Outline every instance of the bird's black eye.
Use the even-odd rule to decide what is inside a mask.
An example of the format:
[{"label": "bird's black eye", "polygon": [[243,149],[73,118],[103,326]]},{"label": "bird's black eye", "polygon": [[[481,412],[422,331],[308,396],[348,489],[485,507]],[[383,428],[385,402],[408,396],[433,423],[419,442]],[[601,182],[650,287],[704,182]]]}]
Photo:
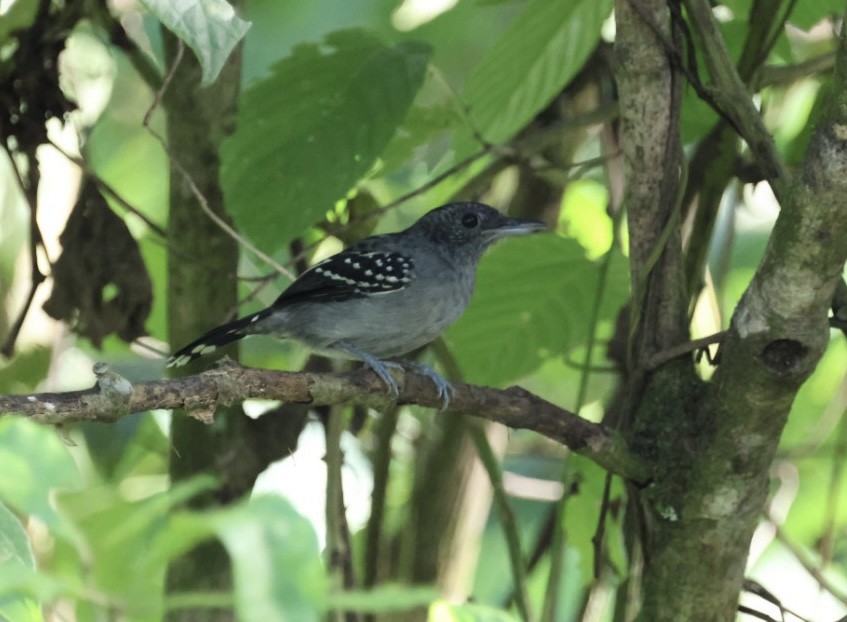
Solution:
[{"label": "bird's black eye", "polygon": [[470,229],[479,226],[479,218],[476,214],[472,213],[467,213],[462,216],[461,222],[463,226]]}]

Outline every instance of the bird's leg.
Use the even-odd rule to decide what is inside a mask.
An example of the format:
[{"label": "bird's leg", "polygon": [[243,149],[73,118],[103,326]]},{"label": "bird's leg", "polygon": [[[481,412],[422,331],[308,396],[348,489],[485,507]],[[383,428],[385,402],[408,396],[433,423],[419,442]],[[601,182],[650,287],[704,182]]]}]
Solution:
[{"label": "bird's leg", "polygon": [[415,361],[404,360],[401,364],[404,367],[427,377],[433,382],[436,387],[438,395],[442,402],[441,410],[443,411],[447,409],[450,403],[454,389],[451,383],[445,378],[431,367],[423,363]]},{"label": "bird's leg", "polygon": [[387,387],[389,393],[396,399],[399,397],[399,388],[396,381],[391,375],[388,370],[390,368],[397,368],[402,366],[395,363],[382,361],[370,354],[346,342],[341,341],[334,344],[333,347],[344,351],[363,362],[368,367],[377,374]]},{"label": "bird's leg", "polygon": [[454,389],[450,382],[428,365],[419,362],[406,360],[399,362],[381,360],[365,351],[347,342],[336,342],[333,347],[346,352],[361,361],[379,376],[386,386],[389,392],[395,399],[399,397],[399,387],[395,379],[391,375],[388,369],[406,369],[423,375],[430,379],[436,387],[438,396],[442,401],[441,411],[448,409]]}]

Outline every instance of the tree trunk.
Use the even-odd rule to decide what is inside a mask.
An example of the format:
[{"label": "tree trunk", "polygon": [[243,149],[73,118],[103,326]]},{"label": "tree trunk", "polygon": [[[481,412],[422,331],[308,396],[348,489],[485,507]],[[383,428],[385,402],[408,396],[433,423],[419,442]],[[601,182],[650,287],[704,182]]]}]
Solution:
[{"label": "tree trunk", "polygon": [[620,1],[616,4],[618,71],[622,137],[627,165],[627,207],[629,218],[636,332],[629,396],[622,423],[633,442],[654,459],[654,479],[637,496],[640,535],[644,559],[639,620],[646,622],[729,622],[735,618],[751,536],[759,520],[768,490],[768,471],[795,394],[814,369],[828,342],[827,313],[847,255],[847,220],[843,198],[847,185],[847,108],[845,40],[841,37],[833,90],[834,101],[815,132],[802,170],[793,183],[770,172],[772,185],[787,188],[782,198],[782,210],[757,274],[735,312],[713,381],[705,385],[695,377],[689,358],[680,358],[652,372],[647,364],[653,354],[686,340],[687,299],[677,216],[680,173],[678,75],[654,29],[662,30],[664,40],[680,48],[664,0]]},{"label": "tree trunk", "polygon": [[[234,128],[236,105],[240,84],[241,51],[239,46],[229,58],[215,83],[201,90],[199,65],[191,52],[185,49],[164,99],[167,118],[167,142],[171,153],[168,281],[169,340],[177,348],[215,325],[229,319],[236,307],[237,244],[203,212],[184,174],[179,169],[180,164],[215,213],[226,220],[219,178],[219,147],[224,138]],[[239,408],[218,408],[211,426],[176,412],[172,417],[170,477],[175,484],[202,473],[210,473],[220,478],[217,490],[192,501],[199,508],[228,503],[249,491],[252,483],[241,460],[250,457],[235,450],[245,419]],[[169,592],[194,591],[224,592],[231,589],[229,559],[221,544],[213,540],[194,549],[170,565],[167,582]],[[230,610],[180,610],[169,614],[170,620],[234,620]],[[165,33],[168,68],[174,63],[180,45],[172,35]]]}]

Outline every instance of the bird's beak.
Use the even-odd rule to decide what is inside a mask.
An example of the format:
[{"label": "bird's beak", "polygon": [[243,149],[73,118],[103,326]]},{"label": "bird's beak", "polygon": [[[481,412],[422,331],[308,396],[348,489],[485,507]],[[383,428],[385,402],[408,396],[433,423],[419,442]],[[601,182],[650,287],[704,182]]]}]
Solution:
[{"label": "bird's beak", "polygon": [[505,237],[526,235],[542,231],[545,231],[549,229],[547,225],[540,221],[534,220],[504,217],[501,223],[495,228],[490,231],[491,238],[493,240]]}]

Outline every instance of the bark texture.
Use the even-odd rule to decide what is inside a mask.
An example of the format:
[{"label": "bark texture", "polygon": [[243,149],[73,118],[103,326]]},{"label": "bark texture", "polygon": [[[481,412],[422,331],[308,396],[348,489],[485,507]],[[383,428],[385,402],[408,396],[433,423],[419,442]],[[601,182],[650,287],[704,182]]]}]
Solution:
[{"label": "bark texture", "polygon": [[[219,152],[221,141],[233,130],[240,82],[241,53],[238,47],[230,57],[213,85],[200,90],[200,66],[187,49],[180,53],[178,40],[164,32],[169,68],[177,61],[172,81],[163,98],[166,112],[167,142],[171,158],[168,245],[178,251],[169,253],[168,278],[169,340],[174,345],[186,343],[212,326],[227,319],[236,308],[236,272],[239,252],[236,243],[205,215],[192,188],[193,183],[216,214],[226,218],[219,178]],[[174,483],[204,473],[212,473],[223,478],[217,490],[194,501],[195,506],[209,507],[233,501],[250,489],[249,465],[232,460],[237,456],[251,456],[236,449],[244,436],[245,419],[237,407],[220,414],[213,425],[206,425],[194,418],[174,416],[171,427],[172,456],[169,475]],[[214,540],[190,551],[170,566],[167,580],[169,592],[206,590],[223,591],[232,588],[228,557],[221,544]],[[184,622],[196,620],[234,620],[233,612],[228,610],[188,610],[171,611],[169,619]]]},{"label": "bark texture", "polygon": [[[650,335],[636,334],[637,356],[630,392],[632,419],[624,423],[637,446],[655,465],[652,483],[638,497],[644,563],[638,619],[644,622],[728,622],[734,620],[750,542],[768,492],[768,472],[796,392],[812,372],[828,344],[828,310],[847,255],[847,208],[843,200],[847,186],[847,46],[841,37],[831,102],[813,137],[801,173],[792,181],[759,132],[759,124],[744,124],[761,169],[777,191],[783,207],[757,273],[734,314],[714,380],[704,385],[693,376],[690,362],[672,362],[649,374],[638,372],[644,356],[685,336],[679,321],[687,305],[680,268],[680,239],[674,230],[657,237],[656,224],[672,218],[670,183],[679,167],[678,139],[674,137],[674,65],[668,60],[666,44],[675,38],[663,1],[617,2],[618,42],[622,140],[627,160],[627,202],[632,242],[632,266],[637,313]],[[743,125],[750,98],[726,116]],[[703,28],[710,15],[693,11],[695,28]],[[649,271],[651,278],[639,298],[640,277]],[[715,99],[723,105],[736,106],[725,93]],[[718,86],[741,83],[737,78],[716,81]],[[706,64],[726,71],[725,61]]]}]

